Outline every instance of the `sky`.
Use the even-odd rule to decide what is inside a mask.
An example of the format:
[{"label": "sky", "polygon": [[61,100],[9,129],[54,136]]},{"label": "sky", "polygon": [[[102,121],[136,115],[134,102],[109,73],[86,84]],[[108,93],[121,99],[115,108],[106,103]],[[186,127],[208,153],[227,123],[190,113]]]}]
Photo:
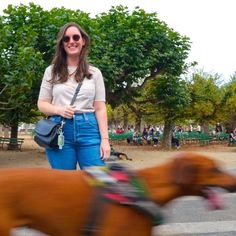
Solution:
[{"label": "sky", "polygon": [[148,13],[156,12],[159,19],[165,22],[168,26],[181,34],[189,37],[191,42],[191,49],[187,62],[198,61],[197,69],[213,75],[217,73],[225,81],[229,80],[230,76],[236,71],[236,30],[235,26],[236,20],[236,13],[235,15],[236,4],[236,0],[82,0],[23,0],[5,0],[1,1],[0,10],[0,14],[3,14],[2,10],[7,8],[8,4],[17,5],[21,3],[26,5],[30,2],[33,2],[48,10],[54,7],[63,7],[74,10],[79,9],[90,14],[92,16],[103,12],[107,12],[112,6],[120,5],[127,6],[131,12],[137,5]]}]

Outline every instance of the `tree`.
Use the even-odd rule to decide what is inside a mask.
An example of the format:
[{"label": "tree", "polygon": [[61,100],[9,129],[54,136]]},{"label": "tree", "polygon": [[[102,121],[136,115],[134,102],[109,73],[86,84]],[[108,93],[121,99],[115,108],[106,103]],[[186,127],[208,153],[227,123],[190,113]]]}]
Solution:
[{"label": "tree", "polygon": [[209,124],[220,122],[224,119],[222,110],[223,106],[222,100],[224,95],[224,89],[221,88],[219,84],[221,78],[217,75],[213,75],[201,73],[194,73],[192,79],[189,84],[189,89],[191,96],[192,101],[192,105],[189,110],[189,114],[193,120],[200,125],[201,125],[204,131],[208,131]]},{"label": "tree", "polygon": [[163,145],[162,143],[163,148],[167,149],[171,148],[171,139],[172,131],[173,127],[177,121],[182,120],[186,118],[186,111],[189,106],[191,101],[189,92],[188,91],[186,81],[178,77],[171,75],[166,74],[160,77],[155,81],[154,80],[150,86],[150,91],[156,98],[156,102],[159,102],[158,106],[158,110],[164,121],[164,128]]},{"label": "tree", "polygon": [[152,92],[150,92],[150,84],[151,86],[153,85],[152,81],[148,81],[142,89],[141,89],[139,97],[132,98],[130,101],[127,105],[129,108],[133,113],[135,117],[135,128],[137,131],[141,131],[141,122],[147,117],[153,116],[154,115],[156,116],[158,112],[158,104],[159,104],[156,99]]},{"label": "tree", "polygon": [[96,17],[95,27],[95,31],[92,36],[92,44],[90,56],[90,60],[102,70],[106,84],[108,101],[111,105],[116,106],[133,98],[139,95],[139,91],[145,84],[149,80],[156,79],[158,74],[168,72],[174,75],[179,75],[185,70],[185,59],[187,58],[190,47],[189,38],[182,36],[166,25],[165,23],[158,19],[157,14],[153,13],[146,13],[144,10],[137,8],[131,13],[128,12],[127,7],[119,6],[111,9],[108,13],[104,13]]},{"label": "tree", "polygon": [[11,137],[17,137],[18,122],[25,122],[29,121],[29,117],[33,116],[34,112],[33,108],[35,108],[36,100],[35,93],[31,90],[36,85],[38,76],[42,74],[42,66],[43,64],[42,55],[39,51],[35,50],[35,46],[37,33],[36,34],[37,29],[34,24],[28,24],[34,16],[40,13],[40,8],[33,8],[30,13],[26,7],[22,5],[15,9],[10,5],[4,12],[5,14],[2,18],[1,29],[0,29],[2,37],[1,40],[1,61],[0,70],[1,74],[0,91],[0,110],[2,110],[0,118],[1,123],[11,127]]},{"label": "tree", "polygon": [[224,121],[227,131],[231,131],[230,130],[235,128],[236,126],[236,72],[233,76],[232,74],[230,81],[223,86],[222,87],[223,92],[224,90],[224,95],[222,99],[222,113],[224,117]]}]

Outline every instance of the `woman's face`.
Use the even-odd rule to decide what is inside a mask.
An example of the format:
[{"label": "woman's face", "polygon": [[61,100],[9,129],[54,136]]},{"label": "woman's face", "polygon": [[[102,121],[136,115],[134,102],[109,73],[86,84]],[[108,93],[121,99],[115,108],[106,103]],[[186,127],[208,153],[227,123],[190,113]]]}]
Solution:
[{"label": "woman's face", "polygon": [[83,46],[85,45],[85,42],[81,35],[80,31],[76,27],[72,26],[66,30],[62,40],[65,52],[66,52],[67,56],[79,56]]}]

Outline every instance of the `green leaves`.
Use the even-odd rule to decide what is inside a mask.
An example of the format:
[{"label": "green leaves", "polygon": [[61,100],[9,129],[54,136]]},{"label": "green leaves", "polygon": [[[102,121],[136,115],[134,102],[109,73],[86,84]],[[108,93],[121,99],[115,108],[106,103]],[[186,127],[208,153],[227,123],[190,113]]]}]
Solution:
[{"label": "green leaves", "polygon": [[29,120],[28,118],[31,110],[36,108],[36,98],[35,94],[32,98],[32,88],[39,78],[41,78],[44,65],[41,53],[38,46],[38,41],[41,37],[39,27],[41,21],[37,20],[45,20],[42,16],[42,9],[34,4],[30,4],[30,7],[22,5],[15,7],[9,5],[7,9],[4,11],[5,15],[2,18],[0,31],[3,36],[1,40],[0,47],[1,58],[0,69],[1,78],[0,85],[0,109],[4,116],[1,116],[0,123],[8,125],[14,125],[21,121]]},{"label": "green leaves", "polygon": [[218,84],[219,78],[217,75],[212,75],[201,73],[195,73],[190,81],[188,86],[192,101],[192,105],[189,110],[191,115],[197,122],[201,124],[206,123],[215,123],[221,121],[221,116],[222,100],[224,92]]},{"label": "green leaves", "polygon": [[[96,22],[96,37],[93,38],[90,59],[94,63],[101,69],[106,80],[106,84],[108,89],[108,96],[109,102],[115,105],[131,98],[134,94],[134,90],[138,89],[138,86],[133,87],[134,84],[141,86],[139,78],[143,78],[143,84],[147,80],[155,78],[157,75],[166,72],[170,73],[174,75],[178,75],[182,73],[190,47],[190,43],[187,38],[182,36],[168,27],[165,23],[159,20],[156,14],[152,13],[146,13],[144,10],[137,8],[131,13],[127,10],[127,7],[118,6],[111,9],[108,13],[104,13],[97,17]],[[124,81],[127,86],[124,90]]]},{"label": "green leaves", "polygon": [[157,80],[152,83],[152,87],[150,89],[150,94],[151,92],[155,96],[158,103],[159,110],[162,115],[164,119],[172,120],[175,121],[181,117],[185,118],[184,117],[184,114],[189,106],[191,101],[189,92],[188,91],[186,82],[182,79],[178,77],[171,75],[166,74],[162,76],[159,76]]}]

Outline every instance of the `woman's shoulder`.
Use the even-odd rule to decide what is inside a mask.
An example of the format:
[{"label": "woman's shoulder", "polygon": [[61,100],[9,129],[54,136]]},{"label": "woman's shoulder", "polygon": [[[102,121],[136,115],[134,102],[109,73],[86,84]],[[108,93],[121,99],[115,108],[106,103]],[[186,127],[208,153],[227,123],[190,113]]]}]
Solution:
[{"label": "woman's shoulder", "polygon": [[43,80],[47,81],[51,79],[52,75],[52,70],[53,66],[51,65],[50,65],[47,67],[46,68],[44,72]]},{"label": "woman's shoulder", "polygon": [[51,74],[53,66],[54,65],[50,65],[46,67],[45,72],[45,73],[50,74]]},{"label": "woman's shoulder", "polygon": [[93,76],[101,74],[101,73],[100,69],[90,64],[89,67],[89,71]]},{"label": "woman's shoulder", "polygon": [[45,70],[47,71],[51,71],[53,67],[52,63],[51,65],[47,66]]}]

